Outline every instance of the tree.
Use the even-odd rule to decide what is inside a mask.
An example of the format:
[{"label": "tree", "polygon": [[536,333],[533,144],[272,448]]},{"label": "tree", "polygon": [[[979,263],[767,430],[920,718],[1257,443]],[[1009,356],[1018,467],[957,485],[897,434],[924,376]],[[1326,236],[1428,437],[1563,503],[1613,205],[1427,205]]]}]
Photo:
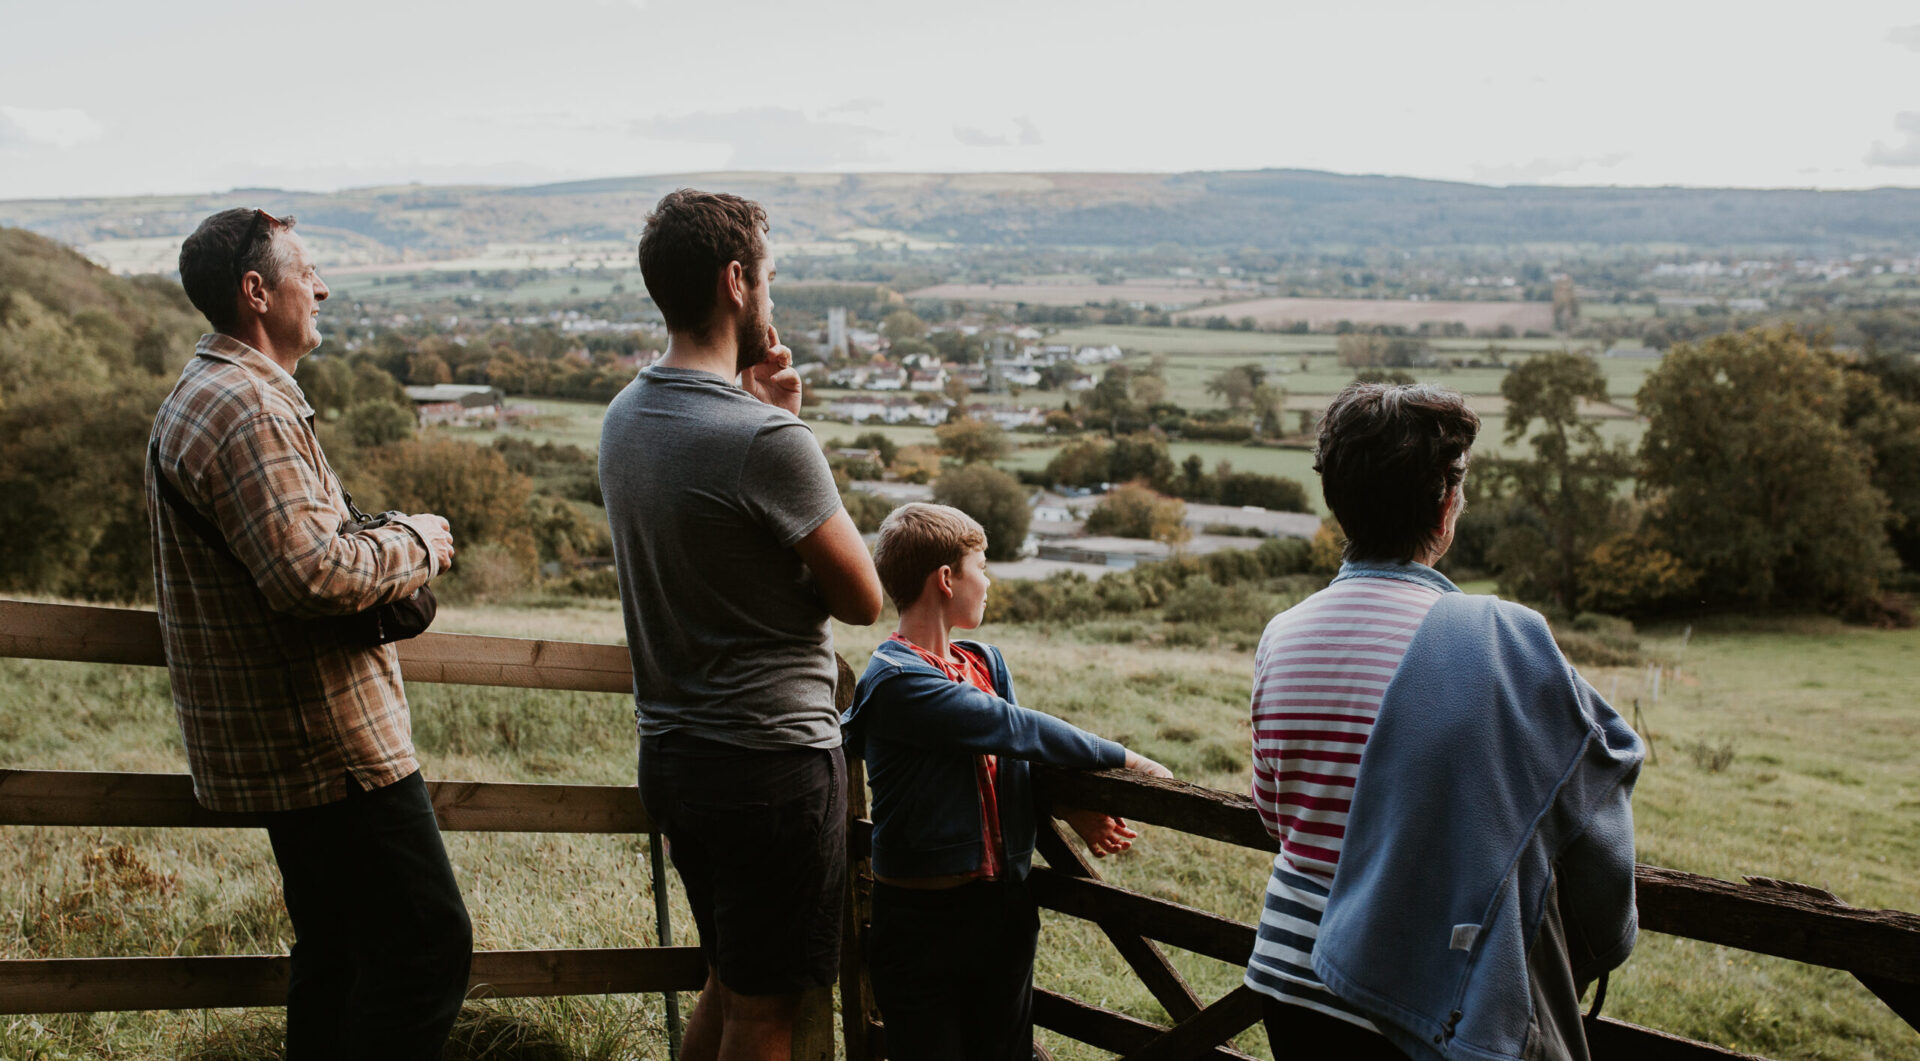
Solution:
[{"label": "tree", "polygon": [[851,443],[852,448],[877,450],[882,467],[891,467],[899,453],[899,445],[883,432],[877,431],[868,431],[856,436]]},{"label": "tree", "polygon": [[99,389],[75,380],[42,386],[10,397],[0,412],[0,536],[0,590],[43,593],[103,600],[151,599],[152,569],[143,469],[154,412],[172,382],[141,373]]},{"label": "tree", "polygon": [[[928,325],[909,309],[899,309],[888,314],[881,323],[880,331],[893,345],[909,340],[920,340],[927,335]],[[931,344],[925,344],[925,348],[930,351],[936,348]]]},{"label": "tree", "polygon": [[364,448],[382,446],[413,438],[416,422],[413,412],[388,400],[375,398],[356,403],[341,417],[340,426],[355,446]]},{"label": "tree", "polygon": [[366,482],[375,489],[354,492],[370,503],[361,506],[370,510],[386,508],[439,514],[448,520],[456,543],[504,539],[510,532],[525,529],[527,499],[533,490],[530,478],[511,469],[498,451],[451,439],[431,439],[399,443],[377,449],[346,477]]},{"label": "tree", "polygon": [[1166,486],[1173,477],[1173,466],[1165,439],[1157,433],[1144,432],[1117,438],[1108,452],[1108,467],[1105,482],[1145,481],[1156,489]]},{"label": "tree", "polygon": [[412,385],[430,385],[450,383],[452,379],[451,371],[446,361],[437,355],[430,353],[416,353],[409,358],[407,368],[407,380]]},{"label": "tree", "polygon": [[1255,390],[1265,382],[1266,372],[1256,364],[1243,364],[1222,369],[1211,377],[1205,387],[1207,393],[1225,402],[1229,410],[1239,410],[1249,405],[1253,398]]},{"label": "tree", "polygon": [[990,420],[976,420],[967,416],[947,422],[934,430],[942,451],[966,464],[1000,459],[1006,455],[1009,447],[1004,430]]},{"label": "tree", "polygon": [[1805,604],[1845,609],[1867,604],[1877,595],[1879,577],[1894,564],[1886,539],[1887,500],[1872,484],[1869,454],[1844,429],[1845,383],[1837,357],[1788,326],[1717,335],[1700,342],[1675,344],[1638,394],[1638,407],[1649,423],[1640,449],[1642,490],[1655,504],[1652,520],[1666,548],[1702,576],[1701,593],[1720,606]]},{"label": "tree", "polygon": [[943,394],[949,399],[955,402],[957,406],[963,406],[971,399],[971,389],[966,380],[957,374],[951,374],[943,386]]},{"label": "tree", "polygon": [[[1526,438],[1534,455],[1530,458],[1483,458],[1478,474],[1496,483],[1495,491],[1513,497],[1523,518],[1508,519],[1489,548],[1489,559],[1499,570],[1503,590],[1518,596],[1548,596],[1570,613],[1576,609],[1581,593],[1580,574],[1583,560],[1618,527],[1616,494],[1620,480],[1632,474],[1632,457],[1624,445],[1607,445],[1595,421],[1581,415],[1580,401],[1607,401],[1607,379],[1590,357],[1564,352],[1534,356],[1506,375],[1501,388],[1507,403],[1505,443],[1510,447]],[[1540,428],[1528,438],[1528,429],[1537,423]]]},{"label": "tree", "polygon": [[1065,447],[1050,460],[1044,472],[1045,481],[1055,485],[1069,487],[1093,487],[1111,481],[1109,453],[1113,445],[1109,442],[1096,438],[1077,441]]},{"label": "tree", "polygon": [[991,560],[1006,561],[1017,559],[1024,545],[1031,517],[1026,491],[1012,476],[987,464],[975,463],[951,470],[934,483],[934,501],[961,509],[980,523],[988,536],[987,558]]},{"label": "tree", "polygon": [[927,334],[926,339],[943,360],[966,364],[982,361],[986,358],[986,348],[978,336],[968,335],[956,330],[943,330]]},{"label": "tree", "polygon": [[1920,571],[1920,373],[1913,358],[1898,359],[1873,354],[1846,365],[1847,402],[1842,424],[1872,456],[1872,482],[1887,498],[1889,505],[1887,528],[1890,543],[1906,569]]},{"label": "tree", "polygon": [[1186,507],[1184,502],[1176,498],[1164,497],[1143,482],[1130,482],[1114,488],[1088,515],[1085,528],[1089,534],[1103,534],[1159,541],[1171,545],[1179,544],[1191,537],[1191,532],[1185,525]]},{"label": "tree", "polygon": [[1385,363],[1387,347],[1384,337],[1368,333],[1341,334],[1337,340],[1337,354],[1339,363],[1344,367],[1360,369],[1380,366]]}]

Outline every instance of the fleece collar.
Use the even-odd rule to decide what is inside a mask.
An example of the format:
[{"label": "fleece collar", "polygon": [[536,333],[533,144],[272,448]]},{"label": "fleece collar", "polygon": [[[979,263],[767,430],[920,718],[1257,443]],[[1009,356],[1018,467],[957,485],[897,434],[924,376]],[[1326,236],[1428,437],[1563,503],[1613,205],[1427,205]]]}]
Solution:
[{"label": "fleece collar", "polygon": [[1353,578],[1389,578],[1421,585],[1442,593],[1458,593],[1462,591],[1444,575],[1433,568],[1416,562],[1350,560],[1343,563],[1339,572],[1332,581],[1337,582]]}]

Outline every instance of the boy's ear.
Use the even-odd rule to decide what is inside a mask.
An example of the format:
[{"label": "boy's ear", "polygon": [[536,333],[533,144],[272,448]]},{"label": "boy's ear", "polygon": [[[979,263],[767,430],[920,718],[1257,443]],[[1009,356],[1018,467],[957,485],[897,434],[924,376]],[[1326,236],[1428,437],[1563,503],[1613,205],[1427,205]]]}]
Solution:
[{"label": "boy's ear", "polygon": [[954,573],[951,565],[942,565],[935,573],[940,591],[944,597],[950,599],[953,595],[953,585]]}]

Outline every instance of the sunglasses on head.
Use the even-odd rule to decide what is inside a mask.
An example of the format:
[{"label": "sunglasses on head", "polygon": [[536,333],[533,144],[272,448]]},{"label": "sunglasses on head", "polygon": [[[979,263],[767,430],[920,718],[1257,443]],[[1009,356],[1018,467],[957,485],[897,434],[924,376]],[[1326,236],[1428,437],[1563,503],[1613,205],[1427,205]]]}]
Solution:
[{"label": "sunglasses on head", "polygon": [[246,235],[236,248],[232,261],[233,282],[238,286],[245,273],[244,264],[253,246],[262,233],[270,232],[272,227],[284,226],[285,222],[262,209],[255,208]]}]

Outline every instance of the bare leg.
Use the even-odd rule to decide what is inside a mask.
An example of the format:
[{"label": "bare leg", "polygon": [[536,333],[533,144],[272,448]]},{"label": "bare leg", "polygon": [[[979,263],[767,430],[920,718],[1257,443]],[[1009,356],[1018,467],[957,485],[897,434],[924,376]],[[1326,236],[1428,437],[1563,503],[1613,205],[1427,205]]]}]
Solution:
[{"label": "bare leg", "polygon": [[685,1023],[681,1054],[683,1061],[714,1061],[719,1056],[722,1043],[726,1003],[725,990],[711,969],[694,1010]]},{"label": "bare leg", "polygon": [[724,1031],[718,1061],[790,1061],[791,1041],[801,995],[746,996],[734,993],[720,986],[724,999]]}]

